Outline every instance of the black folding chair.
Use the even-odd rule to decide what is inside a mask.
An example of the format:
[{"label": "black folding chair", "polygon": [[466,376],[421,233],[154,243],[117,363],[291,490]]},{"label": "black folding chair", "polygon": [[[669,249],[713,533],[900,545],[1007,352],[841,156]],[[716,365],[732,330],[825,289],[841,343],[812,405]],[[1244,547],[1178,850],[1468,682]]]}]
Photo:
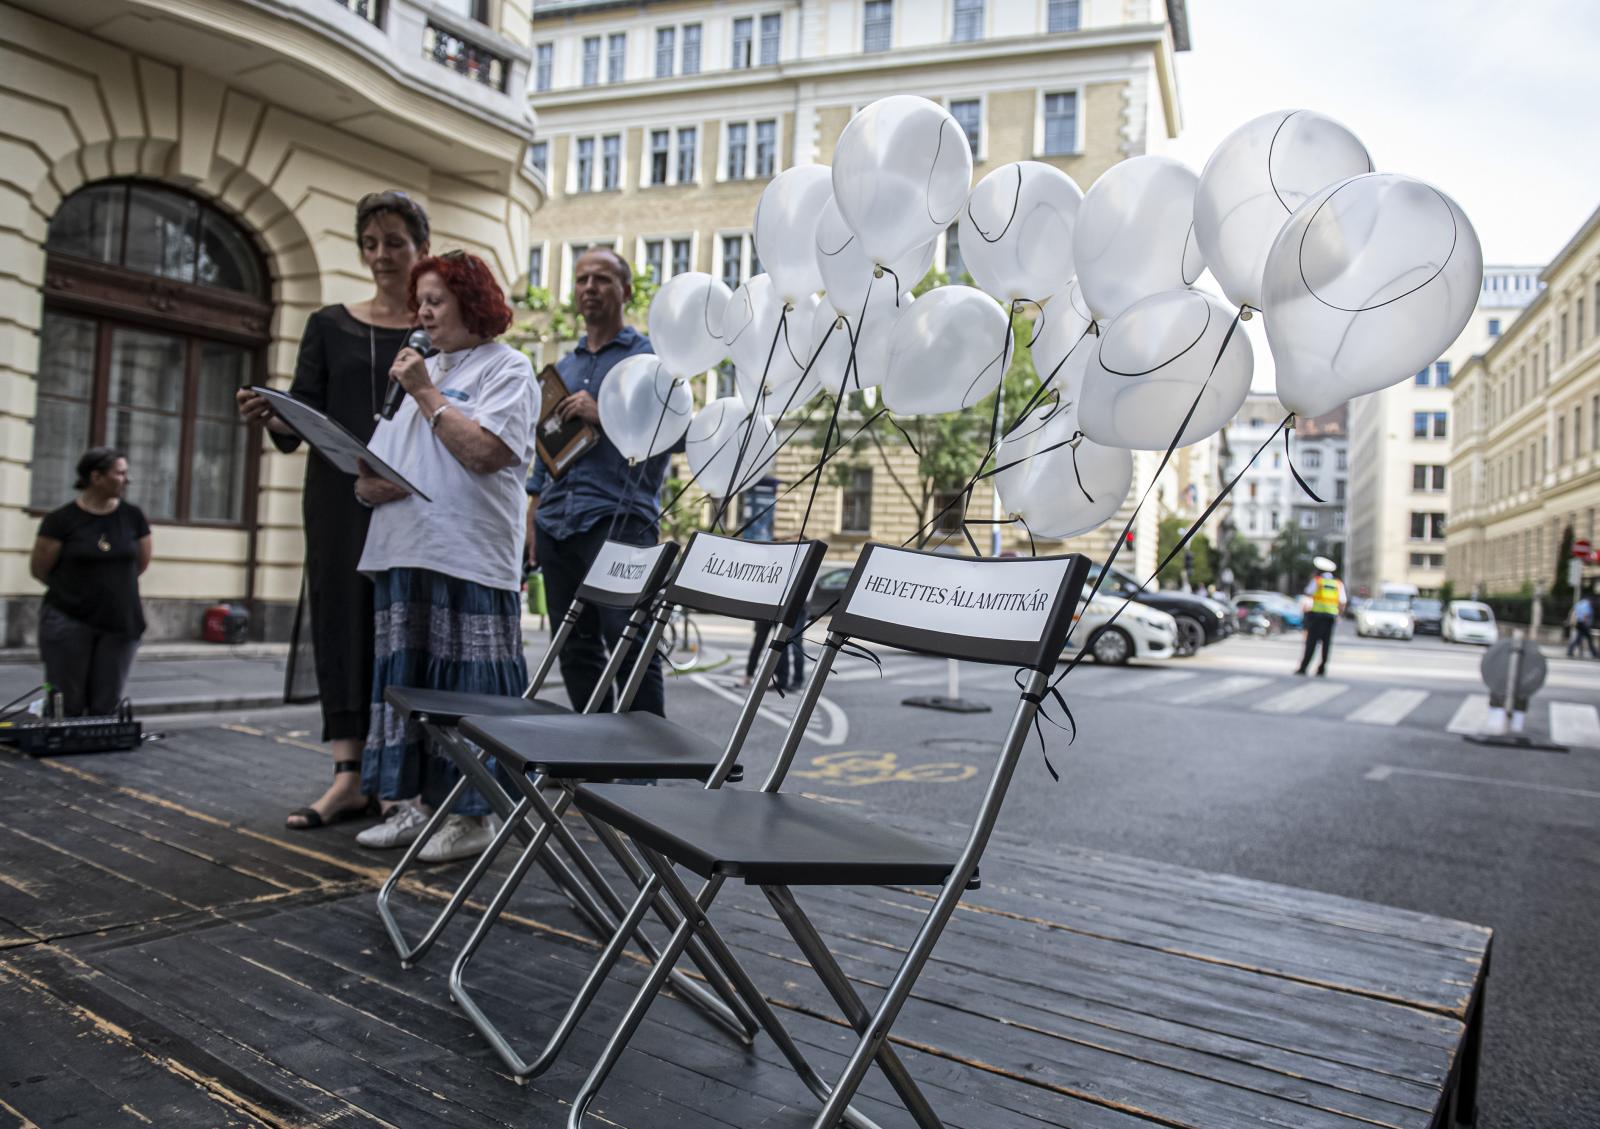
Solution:
[{"label": "black folding chair", "polygon": [[[583,1118],[692,936],[702,942],[799,1075],[823,1104],[812,1129],[872,1125],[849,1105],[874,1060],[919,1126],[934,1129],[942,1124],[887,1042],[890,1030],[968,884],[974,884],[979,863],[1068,631],[1089,563],[1083,556],[977,560],[871,545],[859,559],[777,761],[760,791],[656,789],[587,785],[576,790],[578,810],[628,835],[684,917],[573,1102],[568,1129],[581,1129]],[[963,844],[934,843],[874,823],[870,818],[804,797],[779,792],[837,654],[852,638],[954,659],[1021,667],[1028,675],[980,805]],[[706,914],[724,881],[732,877],[759,886],[860,1039],[840,1077],[830,1088],[812,1068]],[[804,885],[939,885],[939,893],[876,1009],[866,1007],[790,889]],[[674,865],[707,879],[698,894],[692,892]]]},{"label": "black folding chair", "polygon": [[[515,824],[535,813],[542,821],[458,957],[450,973],[450,993],[519,1081],[538,1075],[554,1062],[627,944],[634,940],[651,961],[662,955],[641,929],[645,915],[653,911],[670,931],[678,929],[682,921],[627,845],[606,825],[590,820],[596,835],[640,891],[626,912],[616,906],[617,922],[610,939],[539,1054],[525,1062],[474,999],[464,983],[465,970],[551,835],[572,834],[561,822],[579,783],[587,781],[694,779],[711,791],[739,776],[738,759],[773,673],[800,615],[827,546],[819,541],[760,543],[697,532],[685,549],[677,572],[660,600],[646,644],[646,654],[654,649],[675,606],[772,625],[768,645],[730,735],[720,747],[697,730],[648,713],[626,712],[644,678],[644,664],[635,665],[616,713],[534,717],[467,717],[461,723],[462,734],[492,754],[522,795],[496,842],[503,842]],[[722,1006],[707,1006],[702,985],[682,978],[675,982],[691,1002],[748,1046],[759,1027],[717,962],[694,944],[687,951]],[[559,797],[551,803],[541,789],[554,785]],[[683,790],[632,786],[638,793]],[[582,851],[570,840],[569,853]]]},{"label": "black folding chair", "polygon": [[[377,895],[378,913],[405,969],[409,968],[426,954],[491,866],[500,847],[483,851],[442,909],[415,943],[408,942],[390,906],[394,892],[422,849],[468,787],[477,787],[502,821],[508,821],[516,805],[489,766],[490,754],[461,737],[458,726],[464,716],[524,717],[572,714],[569,706],[534,696],[540,691],[588,604],[625,608],[632,613],[626,640],[636,639],[675,562],[678,547],[674,542],[642,547],[608,540],[603,546],[521,697],[394,686],[385,690],[386,701],[405,717],[420,724],[429,748],[448,757],[462,775],[387,878]],[[546,852],[538,860],[574,908],[599,936],[610,936],[612,918],[560,857]],[[585,707],[586,714],[596,712],[630,652],[627,640],[618,646]],[[531,840],[532,831],[519,821],[515,834],[524,842]]]}]

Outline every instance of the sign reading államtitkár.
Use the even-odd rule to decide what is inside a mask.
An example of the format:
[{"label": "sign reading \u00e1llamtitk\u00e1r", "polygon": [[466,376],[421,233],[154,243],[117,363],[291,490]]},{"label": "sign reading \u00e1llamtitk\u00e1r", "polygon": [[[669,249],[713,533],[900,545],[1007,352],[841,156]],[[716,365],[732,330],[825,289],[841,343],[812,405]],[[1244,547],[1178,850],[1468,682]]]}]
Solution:
[{"label": "sign reading \u00e1llamtitk\u00e1r", "polygon": [[661,555],[667,548],[666,543],[649,546],[637,546],[606,540],[584,579],[584,585],[624,595],[639,594],[653,574]]},{"label": "sign reading \u00e1llamtitk\u00e1r", "polygon": [[780,605],[788,595],[799,565],[809,549],[806,542],[752,542],[701,534],[696,536],[686,551],[684,562],[675,580],[677,587],[744,602],[772,606]]},{"label": "sign reading \u00e1llamtitk\u00e1r", "polygon": [[988,638],[1024,641],[1044,638],[1054,600],[1060,591],[1070,560],[975,560],[934,556],[873,546],[863,574],[845,609],[851,616],[971,638]]}]

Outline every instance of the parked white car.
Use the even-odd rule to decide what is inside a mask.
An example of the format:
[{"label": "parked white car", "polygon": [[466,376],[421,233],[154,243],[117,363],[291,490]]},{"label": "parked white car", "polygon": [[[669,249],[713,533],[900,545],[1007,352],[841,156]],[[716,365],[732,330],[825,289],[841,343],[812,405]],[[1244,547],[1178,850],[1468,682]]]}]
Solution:
[{"label": "parked white car", "polygon": [[1104,665],[1123,665],[1133,660],[1163,660],[1174,656],[1178,645],[1178,625],[1172,614],[1138,603],[1129,603],[1113,625],[1106,626],[1123,602],[1122,598],[1097,595],[1091,600],[1081,600],[1067,647],[1069,653],[1085,646],[1097,663]]},{"label": "parked white car", "polygon": [[1490,645],[1498,641],[1499,635],[1493,612],[1489,606],[1480,602],[1465,600],[1454,600],[1448,604],[1442,621],[1441,634],[1444,641]]},{"label": "parked white car", "polygon": [[1372,636],[1410,640],[1414,633],[1414,621],[1408,603],[1395,599],[1381,599],[1373,601],[1355,614],[1357,636],[1366,637]]}]

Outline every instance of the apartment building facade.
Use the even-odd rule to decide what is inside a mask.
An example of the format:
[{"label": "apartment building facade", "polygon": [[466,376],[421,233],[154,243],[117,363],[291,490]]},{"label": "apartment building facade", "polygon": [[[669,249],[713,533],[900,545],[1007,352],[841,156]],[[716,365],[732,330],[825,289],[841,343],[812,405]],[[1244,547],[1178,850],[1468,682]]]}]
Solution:
[{"label": "apartment building facade", "polygon": [[220,600],[250,602],[265,633],[282,634],[300,593],[302,455],[263,455],[261,437],[235,422],[232,394],[244,383],[289,383],[305,318],[321,305],[364,298],[371,290],[352,231],[355,201],[369,191],[398,187],[423,202],[432,215],[434,249],[466,248],[486,257],[509,285],[525,273],[532,216],[544,199],[543,179],[526,160],[533,127],[524,92],[532,56],[528,0],[4,0],[0,5],[0,136],[7,171],[0,181],[0,425],[0,639],[12,646],[31,638],[40,590],[27,571],[39,515],[72,497],[72,461],[90,444],[110,443],[127,450],[134,484],[130,494],[152,520],[155,561],[142,581],[151,638],[195,636],[201,607]]},{"label": "apartment building facade", "polygon": [[[755,207],[770,177],[793,165],[829,161],[838,136],[855,111],[882,95],[913,93],[941,101],[964,127],[974,150],[974,181],[1000,165],[1020,159],[1047,160],[1086,187],[1121,158],[1160,151],[1181,126],[1173,56],[1187,47],[1186,14],[1182,0],[765,0],[733,0],[713,6],[670,0],[624,5],[580,0],[537,0],[534,8],[530,99],[541,121],[533,157],[549,178],[550,194],[528,262],[529,280],[561,301],[570,295],[573,261],[586,245],[612,245],[661,280],[688,269],[708,272],[735,286],[760,270],[750,229]],[[902,539],[916,530],[915,510],[893,478],[915,479],[915,456],[897,447],[884,456],[901,466],[866,464],[830,479],[818,498],[809,528],[846,545],[867,536]],[[959,223],[940,238],[934,268],[962,277]],[[784,451],[778,477],[791,482],[815,461],[813,451]],[[731,392],[731,376],[712,372],[696,384],[701,399]],[[780,504],[778,533],[797,525],[805,503]],[[1149,530],[1135,540],[1153,565],[1156,517],[1149,514]],[[1027,544],[1021,532],[1007,531],[1007,547]],[[988,498],[976,507],[988,518]]]},{"label": "apartment building facade", "polygon": [[1454,519],[1453,453],[1462,441],[1457,385],[1469,361],[1504,337],[1524,308],[1538,299],[1541,283],[1537,267],[1500,265],[1486,266],[1476,310],[1456,340],[1436,361],[1401,384],[1352,400],[1349,406],[1351,475],[1346,578],[1353,594],[1377,594],[1383,585],[1407,586],[1426,596],[1436,594],[1447,578],[1447,539]]},{"label": "apartment building facade", "polygon": [[[1462,366],[1453,401],[1458,427],[1456,449],[1450,463],[1452,518],[1446,541],[1449,575],[1458,592],[1514,593],[1527,585],[1547,589],[1555,577],[1563,531],[1570,526],[1577,537],[1594,540],[1600,499],[1600,212],[1597,208],[1555,258],[1537,274],[1539,288],[1518,317],[1498,338]],[[1589,564],[1584,573],[1592,584],[1600,570]]]}]

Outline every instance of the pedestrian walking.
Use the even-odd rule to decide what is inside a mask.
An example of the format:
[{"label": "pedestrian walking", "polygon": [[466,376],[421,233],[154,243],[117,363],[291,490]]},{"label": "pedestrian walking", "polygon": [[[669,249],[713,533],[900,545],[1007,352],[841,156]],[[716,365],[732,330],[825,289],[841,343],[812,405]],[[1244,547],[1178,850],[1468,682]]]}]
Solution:
[{"label": "pedestrian walking", "polygon": [[1307,674],[1314,651],[1320,644],[1321,658],[1316,674],[1326,676],[1332,637],[1337,621],[1347,602],[1344,585],[1334,575],[1337,569],[1335,562],[1325,557],[1316,557],[1313,563],[1319,574],[1312,578],[1304,593],[1310,598],[1310,609],[1305,618],[1305,642],[1302,658],[1296,673],[1301,676]]},{"label": "pedestrian walking", "polygon": [[1593,636],[1594,614],[1594,605],[1591,595],[1585,591],[1574,605],[1571,615],[1573,634],[1567,650],[1567,657],[1573,657],[1576,651],[1580,658],[1586,648],[1591,658],[1600,658]]}]

